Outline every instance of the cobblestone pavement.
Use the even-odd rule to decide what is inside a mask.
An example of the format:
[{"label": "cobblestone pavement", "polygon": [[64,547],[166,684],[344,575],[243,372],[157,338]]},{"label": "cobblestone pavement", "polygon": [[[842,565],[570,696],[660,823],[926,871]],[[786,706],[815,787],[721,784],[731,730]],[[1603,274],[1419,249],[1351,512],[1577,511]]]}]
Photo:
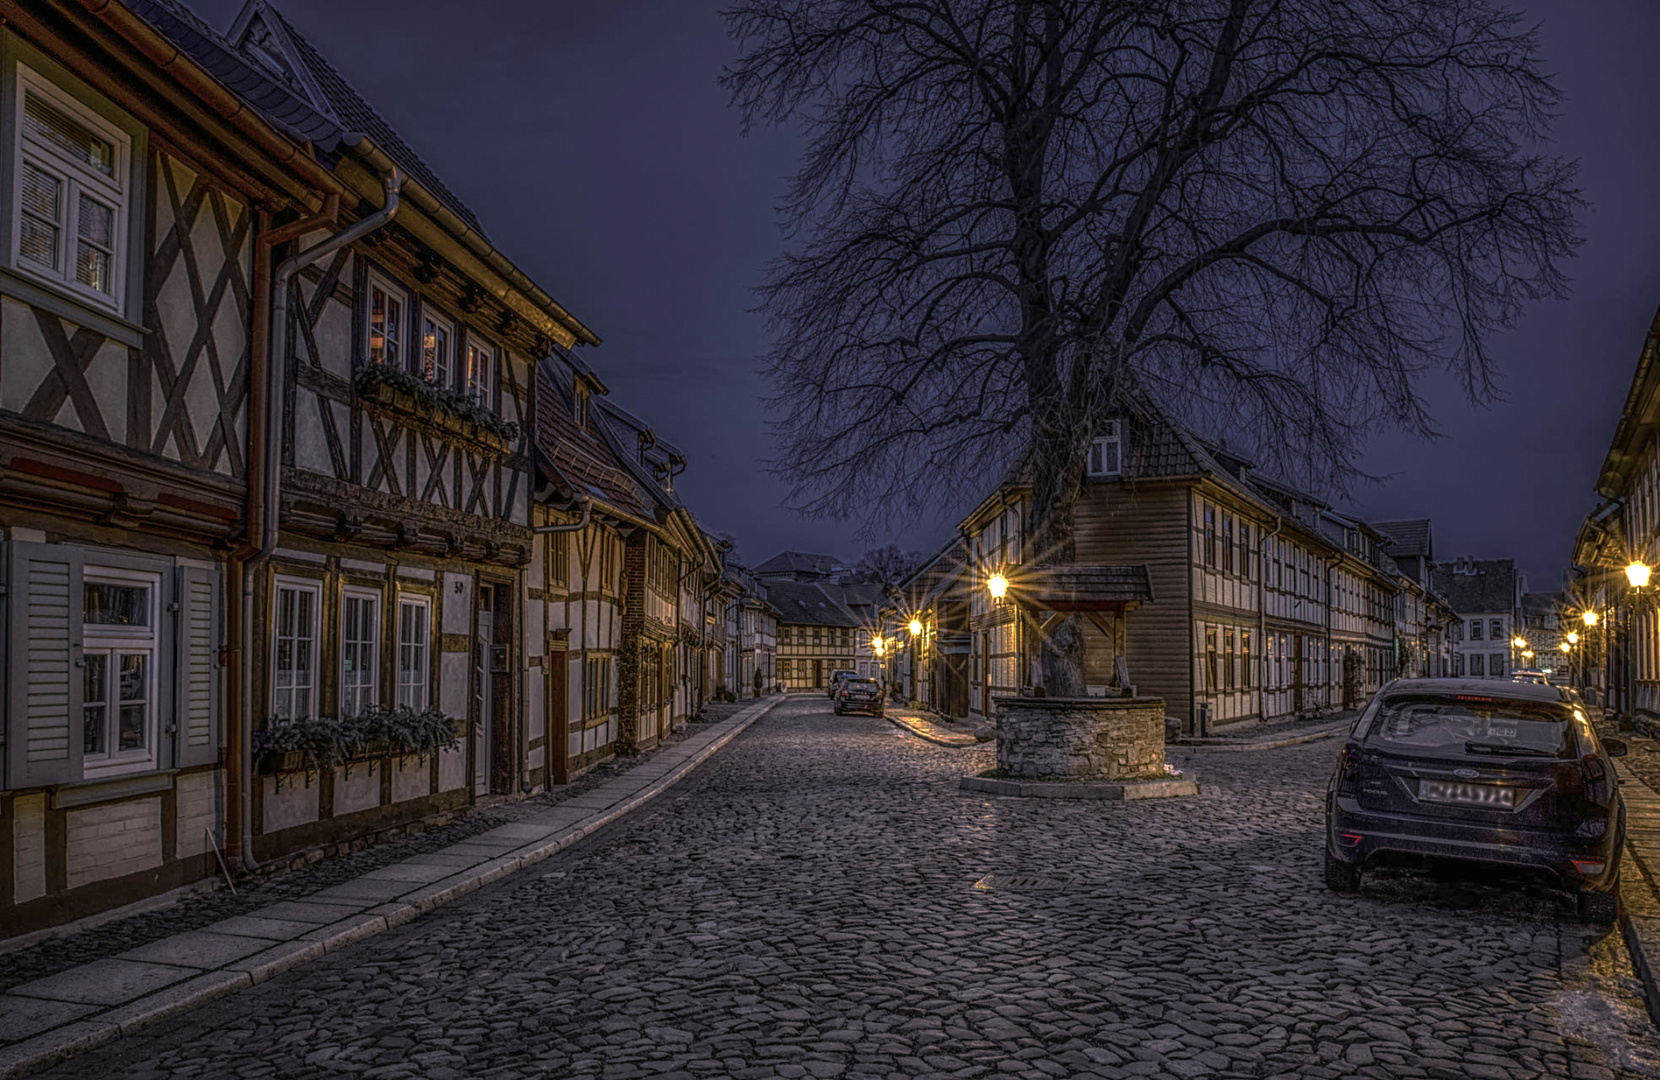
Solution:
[{"label": "cobblestone pavement", "polygon": [[[54,1077],[663,1078],[740,1077],[1380,1077],[1483,1078],[1659,1076],[1660,1047],[1632,990],[1617,936],[1598,936],[1572,921],[1568,900],[1546,893],[1378,874],[1358,898],[1329,894],[1318,880],[1320,798],[1336,746],[1330,741],[1247,755],[1173,750],[1171,760],[1205,785],[1200,798],[1124,803],[1000,799],[957,792],[960,775],[990,766],[992,750],[932,747],[874,718],[833,718],[822,698],[785,703],[663,799],[554,859],[414,922],[57,1067]],[[990,873],[1027,888],[974,889]]]}]

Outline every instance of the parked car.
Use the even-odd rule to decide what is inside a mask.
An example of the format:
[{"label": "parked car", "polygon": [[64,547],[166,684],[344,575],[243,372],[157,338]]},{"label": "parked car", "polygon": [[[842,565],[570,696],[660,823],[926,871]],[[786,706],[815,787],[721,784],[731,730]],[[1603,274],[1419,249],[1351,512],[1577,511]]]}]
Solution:
[{"label": "parked car", "polygon": [[1549,684],[1549,679],[1543,672],[1531,670],[1516,670],[1511,673],[1511,681],[1538,684]]},{"label": "parked car", "polygon": [[865,712],[877,717],[885,716],[885,711],[881,685],[875,678],[861,677],[855,674],[842,680],[834,700],[834,711],[836,715],[845,715],[851,712]]},{"label": "parked car", "polygon": [[1398,679],[1382,688],[1351,729],[1327,792],[1324,879],[1333,891],[1356,892],[1367,869],[1388,865],[1426,869],[1445,864],[1531,874],[1575,893],[1581,920],[1604,923],[1615,919],[1625,816],[1611,759],[1627,753],[1623,741],[1598,737],[1576,695],[1561,688],[1527,682]]},{"label": "parked car", "polygon": [[827,696],[834,700],[840,687],[840,682],[844,679],[850,677],[857,677],[858,673],[850,669],[835,669],[830,672],[828,681]]}]

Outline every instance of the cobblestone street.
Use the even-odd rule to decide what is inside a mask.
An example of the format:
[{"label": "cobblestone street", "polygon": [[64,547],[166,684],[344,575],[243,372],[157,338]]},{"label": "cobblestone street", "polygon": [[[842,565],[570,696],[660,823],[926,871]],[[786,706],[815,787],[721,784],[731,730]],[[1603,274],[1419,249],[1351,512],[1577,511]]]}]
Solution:
[{"label": "cobblestone street", "polygon": [[[663,798],[561,855],[416,921],[64,1064],[45,1075],[60,1077],[712,1077],[1133,1076],[1482,1078],[1660,1076],[1660,1053],[1616,936],[1601,937],[1576,923],[1566,897],[1406,877],[1371,878],[1359,898],[1329,894],[1318,875],[1320,801],[1337,742],[1329,740],[1252,754],[1173,749],[1170,759],[1203,783],[1200,798],[1127,804],[976,797],[957,791],[958,777],[990,766],[993,749],[932,746],[880,719],[833,717],[822,695],[788,700]],[[1037,880],[1038,888],[975,890],[986,874]]]}]

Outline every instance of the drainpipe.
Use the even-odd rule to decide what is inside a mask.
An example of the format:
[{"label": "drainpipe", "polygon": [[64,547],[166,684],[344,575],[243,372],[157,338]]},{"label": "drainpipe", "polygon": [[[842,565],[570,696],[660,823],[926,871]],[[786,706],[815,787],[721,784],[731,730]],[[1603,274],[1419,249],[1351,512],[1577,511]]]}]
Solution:
[{"label": "drainpipe", "polygon": [[[592,503],[588,497],[583,497],[578,500],[577,504],[581,506],[581,514],[579,520],[573,523],[537,526],[532,528],[532,534],[541,535],[579,531],[587,527],[591,519]],[[565,509],[575,509],[574,505]]]},{"label": "drainpipe", "polygon": [[1267,556],[1270,544],[1283,529],[1283,516],[1276,514],[1276,527],[1271,533],[1261,539],[1258,571],[1259,593],[1259,628],[1258,659],[1264,662],[1262,671],[1257,682],[1259,698],[1259,722],[1266,723],[1268,719],[1264,705],[1267,693],[1266,684],[1267,666],[1265,662],[1269,640],[1266,625],[1267,575]]},{"label": "drainpipe", "polygon": [[270,315],[272,343],[266,368],[261,537],[259,548],[242,564],[241,767],[243,781],[241,793],[241,843],[243,867],[251,872],[259,867],[252,853],[252,818],[253,648],[253,620],[255,580],[275,550],[279,538],[282,409],[284,400],[290,283],[298,271],[391,222],[398,209],[403,176],[395,167],[384,180],[386,193],[382,208],[347,229],[291,256],[278,266],[272,276]]}]

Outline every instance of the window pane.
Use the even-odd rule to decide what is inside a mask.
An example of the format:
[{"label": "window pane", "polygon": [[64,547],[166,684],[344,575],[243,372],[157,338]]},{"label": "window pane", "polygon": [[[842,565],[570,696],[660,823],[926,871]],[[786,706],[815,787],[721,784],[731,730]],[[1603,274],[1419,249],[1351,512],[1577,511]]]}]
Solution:
[{"label": "window pane", "polygon": [[147,708],[144,704],[122,705],[120,712],[119,750],[124,751],[144,749]]},{"label": "window pane", "polygon": [[80,194],[78,202],[78,235],[83,239],[106,248],[113,245],[113,229],[114,209],[84,194]]},{"label": "window pane", "polygon": [[61,221],[62,180],[52,174],[27,161],[23,165],[23,179],[21,197],[24,212],[54,223]]},{"label": "window pane", "polygon": [[25,95],[25,131],[72,159],[86,165],[107,176],[114,176],[115,148],[110,142],[96,135],[85,126],[32,93]]},{"label": "window pane", "polygon": [[121,705],[119,720],[118,748],[121,752],[145,748],[147,735],[148,659],[147,654],[124,654],[119,657],[119,694]]},{"label": "window pane", "polygon": [[84,754],[100,754],[106,752],[105,727],[107,715],[107,692],[108,654],[92,653],[83,655]]},{"label": "window pane", "polygon": [[79,200],[79,237],[76,256],[76,280],[82,284],[102,292],[109,292],[111,288],[111,257],[108,249],[113,239],[113,210],[83,195]]},{"label": "window pane", "polygon": [[149,627],[148,603],[150,592],[149,587],[95,583],[88,583],[84,585],[83,620],[85,624],[94,625]]}]

